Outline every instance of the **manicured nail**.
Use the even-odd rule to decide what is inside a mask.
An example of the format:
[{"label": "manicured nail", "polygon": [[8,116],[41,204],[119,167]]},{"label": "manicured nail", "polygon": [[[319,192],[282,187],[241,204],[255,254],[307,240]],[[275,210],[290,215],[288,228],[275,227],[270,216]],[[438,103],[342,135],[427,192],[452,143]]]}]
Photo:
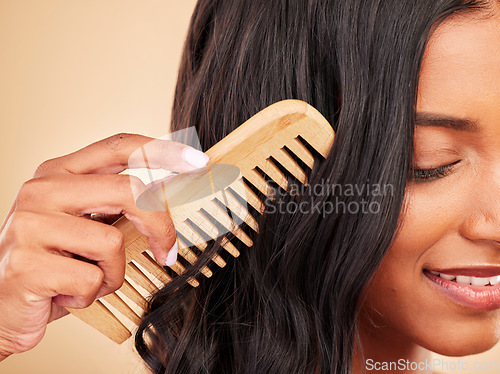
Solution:
[{"label": "manicured nail", "polygon": [[209,160],[209,157],[204,153],[195,149],[190,147],[186,147],[183,151],[183,156],[184,160],[193,166],[197,168],[200,168],[206,165]]},{"label": "manicured nail", "polygon": [[170,250],[167,256],[167,258],[165,264],[167,266],[171,266],[175,264],[177,260],[178,248],[177,241]]}]

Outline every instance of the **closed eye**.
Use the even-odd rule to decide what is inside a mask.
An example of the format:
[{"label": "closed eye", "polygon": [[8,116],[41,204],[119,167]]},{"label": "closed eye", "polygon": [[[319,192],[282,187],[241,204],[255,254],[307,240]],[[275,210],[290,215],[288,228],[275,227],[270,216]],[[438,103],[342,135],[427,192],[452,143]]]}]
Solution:
[{"label": "closed eye", "polygon": [[443,178],[449,175],[452,171],[453,167],[462,160],[459,160],[452,163],[435,168],[431,169],[414,169],[413,176],[414,181],[418,183],[419,182],[429,182],[434,180]]}]

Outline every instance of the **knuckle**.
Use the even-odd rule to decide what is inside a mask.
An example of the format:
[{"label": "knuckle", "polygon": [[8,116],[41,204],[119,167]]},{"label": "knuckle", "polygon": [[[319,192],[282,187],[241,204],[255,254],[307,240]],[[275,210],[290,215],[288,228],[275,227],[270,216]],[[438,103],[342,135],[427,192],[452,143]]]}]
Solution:
[{"label": "knuckle", "polygon": [[144,187],[145,186],[141,179],[136,176],[132,175],[130,175],[125,177],[123,181],[123,182],[129,184],[132,189],[140,189]]},{"label": "knuckle", "polygon": [[43,202],[44,198],[46,198],[49,192],[54,188],[51,184],[52,182],[57,181],[54,177],[40,177],[28,180],[23,183],[18,193],[15,201],[17,209],[24,209],[25,207],[29,207],[33,204],[37,202]]},{"label": "knuckle", "polygon": [[106,239],[105,239],[108,244],[113,252],[120,252],[124,246],[124,234],[117,228],[113,226],[107,226],[106,229]]},{"label": "knuckle", "polygon": [[33,266],[32,261],[29,260],[29,257],[25,251],[19,248],[15,248],[17,249],[12,250],[4,257],[2,262],[4,263],[3,269],[4,275],[6,279],[11,279],[17,282],[26,274],[31,272]]},{"label": "knuckle", "polygon": [[132,175],[121,175],[121,184],[123,188],[124,195],[130,196],[134,199],[134,203],[139,197],[147,188],[140,178]]},{"label": "knuckle", "polygon": [[96,299],[96,292],[89,292],[85,289],[81,289],[83,290],[78,294],[80,295],[68,296],[63,297],[66,299],[63,303],[63,307],[64,306],[72,308],[81,309],[89,307]]},{"label": "knuckle", "polygon": [[7,227],[6,234],[7,241],[15,246],[17,246],[23,243],[25,237],[25,233],[31,231],[34,225],[35,218],[33,214],[29,212],[20,210],[15,210],[9,218],[9,222]]},{"label": "knuckle", "polygon": [[160,144],[162,154],[170,154],[174,155],[179,154],[187,147],[183,144],[175,141],[169,140],[162,140]]},{"label": "knuckle", "polygon": [[58,158],[54,158],[54,159],[47,160],[43,162],[39,165],[35,171],[34,176],[34,178],[45,176],[51,173],[56,169],[58,162]]},{"label": "knuckle", "polygon": [[22,203],[23,202],[29,201],[33,200],[36,195],[38,194],[39,180],[40,179],[31,179],[24,182],[20,189],[17,197],[17,201]]},{"label": "knuckle", "polygon": [[134,137],[135,136],[134,134],[124,133],[118,133],[106,139],[105,140],[105,145],[108,150],[114,152],[120,151],[126,143],[130,142]]},{"label": "knuckle", "polygon": [[92,266],[88,272],[83,276],[82,288],[83,296],[88,297],[93,299],[95,295],[96,295],[102,284],[104,279],[104,275],[101,269],[96,266]]}]

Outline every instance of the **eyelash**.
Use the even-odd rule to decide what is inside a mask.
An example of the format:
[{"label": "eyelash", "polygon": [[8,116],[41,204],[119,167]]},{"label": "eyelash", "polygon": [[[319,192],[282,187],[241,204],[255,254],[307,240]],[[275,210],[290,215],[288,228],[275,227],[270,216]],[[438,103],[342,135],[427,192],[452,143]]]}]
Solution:
[{"label": "eyelash", "polygon": [[449,175],[453,167],[461,161],[459,160],[450,164],[442,166],[437,168],[431,169],[415,169],[413,177],[416,182],[429,182],[434,180],[443,178]]}]

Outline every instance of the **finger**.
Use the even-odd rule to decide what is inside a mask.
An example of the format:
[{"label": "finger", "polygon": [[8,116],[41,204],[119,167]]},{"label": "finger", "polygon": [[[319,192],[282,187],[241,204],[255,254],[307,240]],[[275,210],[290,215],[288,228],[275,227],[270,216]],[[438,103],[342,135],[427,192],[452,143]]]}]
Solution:
[{"label": "finger", "polygon": [[96,173],[101,174],[112,174],[121,172],[126,169],[142,168],[157,169],[163,169],[181,173],[203,167],[208,161],[208,155],[187,145],[173,141],[156,139],[136,134],[118,134],[111,137],[101,140],[68,155],[46,161],[36,170],[35,177],[40,177],[63,173],[80,174]]},{"label": "finger", "polygon": [[10,268],[15,268],[16,284],[15,292],[29,296],[30,303],[46,302],[48,298],[58,305],[73,308],[83,308],[89,306],[99,295],[104,275],[102,271],[98,266],[72,258],[55,255],[41,251],[34,251],[30,248],[24,247],[15,251],[9,258]]},{"label": "finger", "polygon": [[31,248],[41,248],[48,252],[65,255],[70,254],[77,255],[93,261],[102,269],[104,276],[100,292],[105,294],[113,292],[122,286],[125,274],[125,255],[122,232],[115,227],[85,219],[65,214],[16,211],[14,219],[19,221],[22,226],[22,231],[27,234],[19,234],[17,240],[18,245]]},{"label": "finger", "polygon": [[167,181],[177,176],[179,174],[175,174],[173,175],[169,175],[165,177],[154,181],[146,185],[146,188],[150,191],[154,193],[155,192],[164,186]]},{"label": "finger", "polygon": [[135,197],[141,196],[146,189],[145,185],[136,177],[124,175],[67,175],[62,174],[44,178],[36,178],[25,183],[18,194],[17,209],[37,212],[54,211],[76,215],[84,215],[93,213],[106,214],[123,214],[130,220],[137,230],[147,237],[151,250],[157,259],[163,266],[166,262],[168,250],[175,244],[176,233],[166,204],[155,198],[151,198],[148,210],[140,209],[135,202]]}]

